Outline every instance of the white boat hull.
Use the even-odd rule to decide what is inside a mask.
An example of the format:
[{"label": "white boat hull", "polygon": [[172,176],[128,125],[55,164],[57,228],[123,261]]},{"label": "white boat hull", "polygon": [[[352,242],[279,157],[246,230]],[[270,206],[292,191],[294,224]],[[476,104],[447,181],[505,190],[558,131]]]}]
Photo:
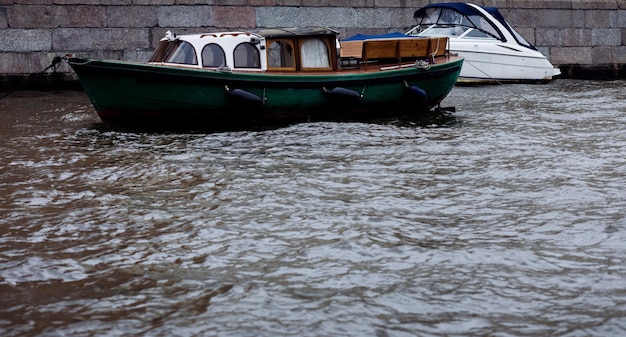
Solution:
[{"label": "white boat hull", "polygon": [[465,58],[458,82],[464,83],[483,82],[548,82],[561,73],[559,69],[554,67],[540,52],[517,46],[509,46],[503,43],[458,41],[450,40],[450,52],[457,53]]}]

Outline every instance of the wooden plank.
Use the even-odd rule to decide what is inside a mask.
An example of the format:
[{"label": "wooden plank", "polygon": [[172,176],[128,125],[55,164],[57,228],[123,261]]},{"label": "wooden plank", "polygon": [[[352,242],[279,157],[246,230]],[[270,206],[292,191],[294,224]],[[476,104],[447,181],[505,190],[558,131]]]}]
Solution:
[{"label": "wooden plank", "polygon": [[357,58],[361,58],[362,56],[363,42],[365,41],[361,40],[357,40],[359,41],[351,41],[341,42],[340,56],[349,58],[350,57]]},{"label": "wooden plank", "polygon": [[403,39],[399,42],[400,58],[412,58],[429,57],[429,38],[414,38],[408,39]]},{"label": "wooden plank", "polygon": [[363,48],[363,57],[366,61],[368,59],[387,58],[398,58],[398,48],[397,50],[398,43],[398,39],[387,39],[383,40],[365,40]]}]

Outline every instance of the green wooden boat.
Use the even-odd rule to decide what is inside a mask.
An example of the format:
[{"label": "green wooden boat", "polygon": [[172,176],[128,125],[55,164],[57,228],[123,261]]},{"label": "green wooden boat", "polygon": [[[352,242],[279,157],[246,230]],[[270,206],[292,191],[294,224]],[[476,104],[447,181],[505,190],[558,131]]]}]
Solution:
[{"label": "green wooden boat", "polygon": [[271,123],[330,120],[360,120],[422,113],[438,105],[452,89],[459,75],[463,59],[447,52],[447,38],[376,37],[339,42],[336,31],[325,28],[288,28],[233,32],[224,32],[177,36],[168,31],[148,63],[139,63],[69,57],[68,62],[76,73],[102,121],[119,125],[149,126],[162,125],[202,128],[244,127],[252,125]]}]

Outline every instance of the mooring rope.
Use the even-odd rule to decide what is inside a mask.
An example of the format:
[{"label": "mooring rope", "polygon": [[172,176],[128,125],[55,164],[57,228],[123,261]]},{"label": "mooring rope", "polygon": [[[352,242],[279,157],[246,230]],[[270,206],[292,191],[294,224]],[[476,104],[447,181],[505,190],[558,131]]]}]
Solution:
[{"label": "mooring rope", "polygon": [[475,69],[491,79],[491,80],[504,87],[508,90],[510,91],[524,100],[530,103],[534,103],[528,99],[521,94],[515,91],[508,86],[507,86],[496,78],[494,78],[487,73],[483,71],[476,66],[470,62],[466,60],[463,60],[464,64],[468,64],[472,66]]},{"label": "mooring rope", "polygon": [[43,74],[52,68],[52,73],[57,73],[57,70],[62,60],[67,59],[67,56],[61,57],[62,56],[57,56],[53,58],[53,59],[51,64],[40,72],[39,73],[31,74],[24,80],[16,85],[16,86],[9,90],[0,97],[0,101],[1,100],[8,96],[22,87],[32,80],[34,76],[37,76]]}]

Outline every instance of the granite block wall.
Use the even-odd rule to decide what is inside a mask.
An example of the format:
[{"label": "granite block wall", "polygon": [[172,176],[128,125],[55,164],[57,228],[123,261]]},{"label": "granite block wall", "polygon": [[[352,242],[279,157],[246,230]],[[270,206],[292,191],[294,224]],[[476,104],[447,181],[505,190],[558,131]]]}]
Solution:
[{"label": "granite block wall", "polygon": [[[133,61],[146,61],[162,35],[169,29],[179,34],[212,31],[284,26],[327,26],[338,30],[343,37],[358,33],[382,33],[392,31],[404,31],[413,24],[412,14],[417,8],[434,1],[422,0],[102,0],[0,0],[0,79],[17,78],[35,74],[46,68],[55,56],[70,53],[85,57],[110,58]],[[626,50],[626,0],[475,0],[477,4],[498,7],[503,14],[522,35],[537,46],[554,64],[561,67],[566,77],[625,78]],[[71,69],[63,64],[58,71],[71,77]]]}]

